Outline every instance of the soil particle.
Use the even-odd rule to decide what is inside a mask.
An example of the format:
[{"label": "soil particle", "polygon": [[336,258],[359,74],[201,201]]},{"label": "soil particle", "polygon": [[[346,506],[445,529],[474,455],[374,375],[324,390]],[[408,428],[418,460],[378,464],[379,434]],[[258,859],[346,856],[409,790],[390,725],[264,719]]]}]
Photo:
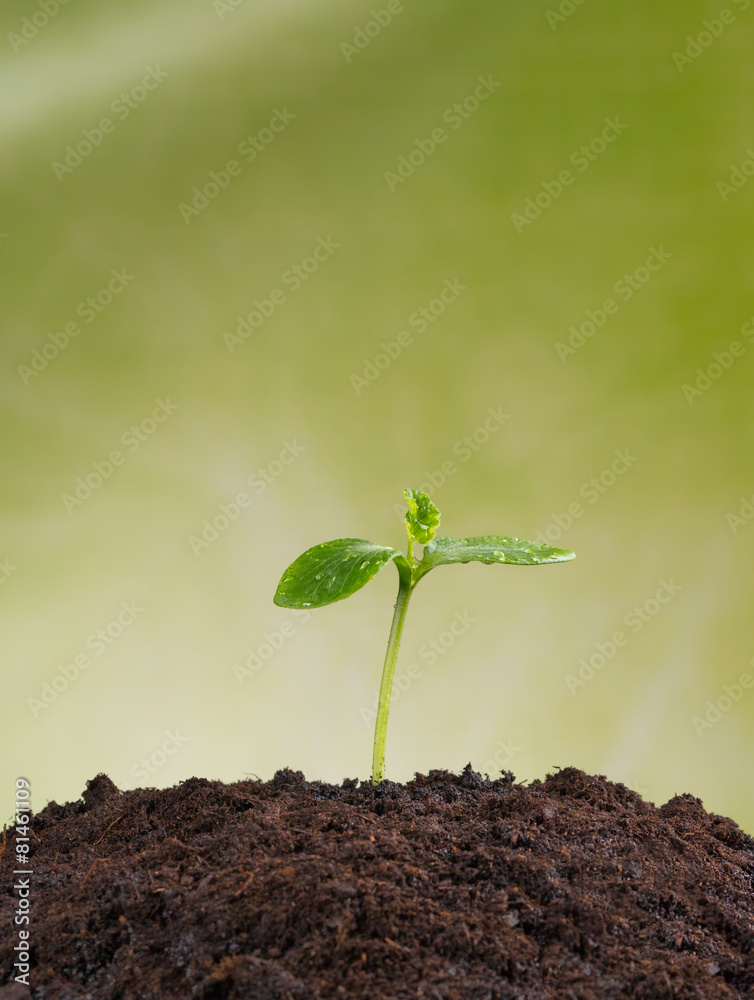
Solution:
[{"label": "soil particle", "polygon": [[[79,803],[51,804],[33,818],[32,996],[37,1000],[392,1000],[624,1000],[754,1000],[754,842],[732,821],[706,812],[698,798],[680,794],[658,809],[624,786],[569,767],[524,787],[508,771],[495,781],[480,777],[468,765],[460,775],[435,770],[404,785],[386,782],[377,788],[348,779],[339,786],[307,781],[300,772],[281,770],[267,783],[252,779],[231,784],[194,778],[166,790],[142,789],[121,793],[105,774],[90,780]],[[11,829],[0,862],[0,998],[15,998],[13,976]]]}]

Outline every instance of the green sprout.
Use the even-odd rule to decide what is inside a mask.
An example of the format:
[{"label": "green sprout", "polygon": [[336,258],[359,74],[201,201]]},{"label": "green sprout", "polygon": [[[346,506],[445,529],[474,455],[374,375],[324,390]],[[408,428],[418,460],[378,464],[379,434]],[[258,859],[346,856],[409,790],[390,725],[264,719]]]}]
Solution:
[{"label": "green sprout", "polygon": [[[372,785],[378,785],[384,778],[386,732],[394,672],[410,597],[420,580],[437,566],[474,561],[529,566],[568,561],[576,557],[573,552],[511,537],[483,536],[461,539],[434,536],[440,524],[440,513],[426,493],[410,489],[403,492],[409,506],[405,518],[408,540],[407,553],[361,539],[345,538],[319,544],[309,549],[296,559],[283,574],[274,597],[274,603],[280,607],[302,609],[321,607],[349,597],[360,589],[391,561],[395,563],[399,577],[399,586],[383,669],[375,731],[372,770]],[[424,546],[421,561],[415,558],[413,552],[415,542]]]}]

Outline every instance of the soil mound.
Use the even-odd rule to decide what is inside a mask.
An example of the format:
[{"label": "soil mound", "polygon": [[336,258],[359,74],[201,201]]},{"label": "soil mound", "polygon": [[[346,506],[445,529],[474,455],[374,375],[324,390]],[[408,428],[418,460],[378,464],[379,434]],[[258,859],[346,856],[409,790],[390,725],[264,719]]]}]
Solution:
[{"label": "soil mound", "polygon": [[[508,771],[495,781],[467,769],[458,775],[436,770],[405,785],[307,782],[301,772],[279,771],[271,781],[220,782],[194,778],[166,790],[143,789],[121,793],[104,774],[91,780],[79,803],[51,804],[33,818],[32,996],[37,1000],[359,1000],[389,998],[451,1000],[754,1000],[754,842],[733,821],[708,813],[692,795],[679,795],[658,809],[624,786],[568,768],[524,787]],[[13,980],[11,829],[0,862],[0,998]]]}]

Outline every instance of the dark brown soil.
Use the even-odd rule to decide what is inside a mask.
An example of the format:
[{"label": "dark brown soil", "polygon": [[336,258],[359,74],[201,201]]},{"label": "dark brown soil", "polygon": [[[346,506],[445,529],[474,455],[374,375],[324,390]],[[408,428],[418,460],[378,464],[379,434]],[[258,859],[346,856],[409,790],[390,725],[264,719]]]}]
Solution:
[{"label": "dark brown soil", "polygon": [[[47,806],[33,820],[32,996],[37,1000],[174,1000],[313,1000],[317,998],[485,1000],[564,998],[571,1000],[716,1000],[754,997],[754,842],[730,820],[707,813],[698,799],[682,794],[658,809],[627,788],[570,768],[523,787],[508,773],[492,782],[466,768],[460,776],[436,770],[405,785],[307,782],[300,772],[281,771],[271,780],[230,784],[193,778],[171,789],[120,792],[104,774],[89,782],[81,802]],[[0,928],[0,984],[12,983],[12,858],[10,832],[1,862]]]}]

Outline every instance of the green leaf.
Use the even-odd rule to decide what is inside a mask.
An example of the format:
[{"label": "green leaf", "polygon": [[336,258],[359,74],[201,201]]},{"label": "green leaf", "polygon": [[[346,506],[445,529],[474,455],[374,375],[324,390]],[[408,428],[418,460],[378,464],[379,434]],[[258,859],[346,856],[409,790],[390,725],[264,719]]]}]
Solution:
[{"label": "green leaf", "polygon": [[478,561],[488,564],[497,563],[520,565],[539,565],[573,560],[576,554],[571,551],[511,537],[489,536],[479,536],[463,539],[440,537],[429,543],[424,550],[423,558],[418,565],[421,575],[440,565]]},{"label": "green leaf", "polygon": [[426,544],[432,540],[440,523],[440,513],[427,494],[420,491],[408,489],[403,491],[408,503],[408,509],[405,516],[409,537],[420,544]]},{"label": "green leaf", "polygon": [[321,607],[346,598],[360,589],[370,580],[391,560],[395,560],[402,578],[410,577],[410,568],[403,554],[396,549],[377,545],[365,540],[348,538],[322,543],[309,549],[296,559],[283,574],[274,597],[274,603],[281,607],[301,609]]}]

